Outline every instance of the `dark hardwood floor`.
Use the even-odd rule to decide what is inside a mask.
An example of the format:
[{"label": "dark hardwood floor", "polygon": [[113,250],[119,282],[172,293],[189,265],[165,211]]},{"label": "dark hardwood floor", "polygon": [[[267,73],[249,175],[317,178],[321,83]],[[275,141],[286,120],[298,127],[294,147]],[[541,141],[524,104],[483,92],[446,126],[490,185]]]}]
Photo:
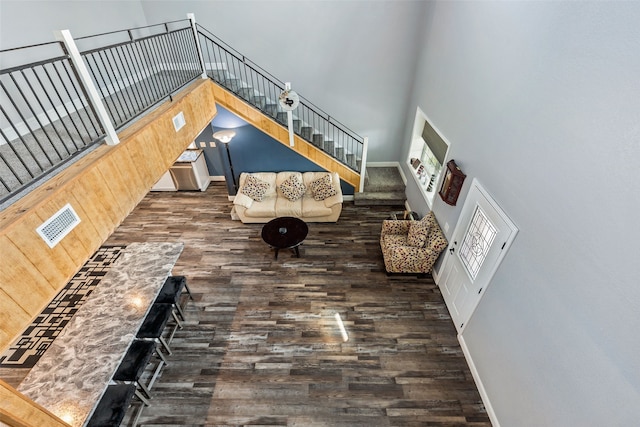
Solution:
[{"label": "dark hardwood floor", "polygon": [[[454,328],[437,286],[432,279],[413,276],[386,276],[378,239],[382,222],[390,213],[389,207],[362,207],[346,201],[338,224],[309,224],[309,235],[300,248],[301,258],[282,250],[277,261],[260,236],[261,224],[244,224],[230,219],[231,204],[222,183],[213,183],[206,192],[150,193],[105,244],[163,241],[184,242],[185,248],[172,273],[186,276],[195,300],[187,305],[185,328],[178,331],[171,345],[174,352],[153,390],[152,405],[144,410],[141,421],[144,426],[218,426],[257,425],[300,426],[487,426],[491,425],[459,345]],[[343,320],[349,339],[344,343],[335,318],[337,312]]]}]

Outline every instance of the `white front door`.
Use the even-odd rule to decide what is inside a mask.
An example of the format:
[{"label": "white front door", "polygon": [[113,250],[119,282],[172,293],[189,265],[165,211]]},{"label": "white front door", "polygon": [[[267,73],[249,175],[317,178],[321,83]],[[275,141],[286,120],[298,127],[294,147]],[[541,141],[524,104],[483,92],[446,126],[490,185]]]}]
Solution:
[{"label": "white front door", "polygon": [[516,235],[518,230],[496,203],[480,185],[476,179],[474,179],[449,245],[441,269],[442,273],[438,284],[458,332],[461,333],[472,315],[498,266]]}]

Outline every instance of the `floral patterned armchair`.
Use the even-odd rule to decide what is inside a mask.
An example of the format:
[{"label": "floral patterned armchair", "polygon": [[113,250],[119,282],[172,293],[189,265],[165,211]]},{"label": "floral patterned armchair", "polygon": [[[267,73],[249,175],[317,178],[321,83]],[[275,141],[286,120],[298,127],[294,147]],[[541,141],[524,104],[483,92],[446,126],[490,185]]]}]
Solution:
[{"label": "floral patterned armchair", "polygon": [[433,213],[429,212],[421,221],[403,220],[383,220],[380,240],[386,271],[390,273],[430,273],[440,253],[447,247],[448,243]]}]

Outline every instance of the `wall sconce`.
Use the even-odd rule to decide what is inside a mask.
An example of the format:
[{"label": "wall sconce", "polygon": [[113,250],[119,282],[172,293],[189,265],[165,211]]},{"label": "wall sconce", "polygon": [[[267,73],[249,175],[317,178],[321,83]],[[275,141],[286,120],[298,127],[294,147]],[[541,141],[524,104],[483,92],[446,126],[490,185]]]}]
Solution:
[{"label": "wall sconce", "polygon": [[234,171],[233,168],[230,152],[228,145],[232,139],[236,134],[236,132],[232,130],[227,129],[213,133],[213,137],[224,144],[226,150],[229,163],[230,170],[232,178],[234,189],[237,192],[238,189]]}]

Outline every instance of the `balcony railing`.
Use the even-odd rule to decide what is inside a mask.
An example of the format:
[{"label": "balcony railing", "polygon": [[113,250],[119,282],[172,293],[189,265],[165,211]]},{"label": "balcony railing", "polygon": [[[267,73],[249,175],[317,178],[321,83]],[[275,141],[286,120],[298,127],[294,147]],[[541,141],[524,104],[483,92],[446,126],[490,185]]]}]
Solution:
[{"label": "balcony railing", "polygon": [[[285,87],[283,83],[231,48],[208,31],[189,19],[72,39],[70,47],[68,40],[0,51],[0,61],[6,68],[0,71],[0,205],[5,204],[53,174],[109,137],[111,130],[121,129],[189,83],[203,75],[203,65],[209,77],[281,124],[287,126],[287,115],[278,104],[278,98]],[[294,132],[355,171],[360,172],[363,153],[364,139],[300,96],[300,105],[294,112]]]},{"label": "balcony railing", "polygon": [[[75,39],[83,59],[89,70],[94,84],[98,89],[114,127],[119,129],[156,104],[200,76],[202,72],[191,26],[189,19],[150,26],[89,36]],[[94,46],[85,50],[80,49],[84,46]]]},{"label": "balcony railing", "polygon": [[74,40],[92,81],[83,81],[81,73],[73,63],[68,47],[62,42],[54,42],[0,51],[2,64],[13,63],[24,57],[38,57],[37,61],[4,69],[0,73],[0,203],[57,171],[105,138],[105,130],[90,98],[88,86],[95,88],[114,128],[119,130],[202,74],[190,19],[83,37]]},{"label": "balcony railing", "polygon": [[[30,184],[55,167],[63,164],[104,137],[104,131],[88,101],[85,90],[69,58],[65,55],[51,57],[35,62],[0,70],[0,195],[4,198]],[[55,55],[64,53],[60,42],[55,42],[0,51],[2,63],[11,62],[14,55],[37,56],[44,52]]]}]

